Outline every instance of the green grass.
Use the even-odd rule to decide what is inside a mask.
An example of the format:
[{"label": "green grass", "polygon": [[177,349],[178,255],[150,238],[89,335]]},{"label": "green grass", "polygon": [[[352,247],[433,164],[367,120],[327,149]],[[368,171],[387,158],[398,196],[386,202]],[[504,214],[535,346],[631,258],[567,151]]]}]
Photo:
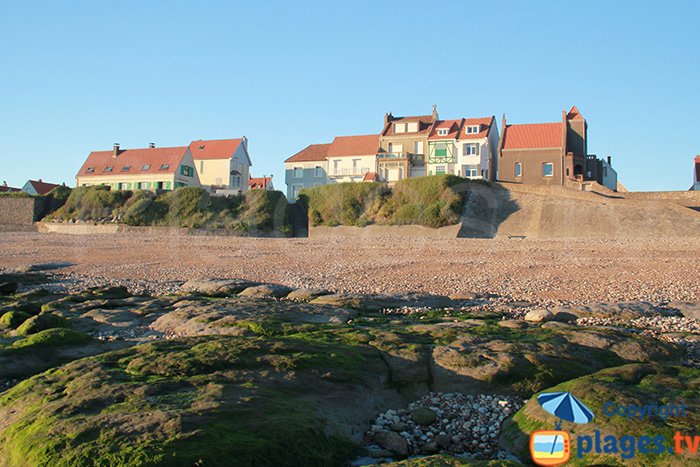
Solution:
[{"label": "green grass", "polygon": [[301,200],[308,206],[309,218],[312,225],[334,226],[338,225],[365,226],[370,224],[389,225],[403,225],[408,224],[421,225],[435,228],[458,223],[466,195],[472,182],[466,179],[450,175],[438,175],[425,177],[416,177],[400,180],[391,190],[383,183],[345,183],[328,185],[302,190]]},{"label": "green grass", "polygon": [[79,220],[91,222],[110,217],[131,226],[159,226],[192,228],[231,229],[242,231],[279,231],[285,233],[290,231],[289,221],[286,212],[286,199],[281,192],[264,190],[251,190],[239,196],[211,196],[206,190],[196,187],[182,187],[158,196],[152,192],[143,190],[135,191],[113,191],[104,186],[93,186],[74,189],[63,206],[47,218],[47,220]]}]

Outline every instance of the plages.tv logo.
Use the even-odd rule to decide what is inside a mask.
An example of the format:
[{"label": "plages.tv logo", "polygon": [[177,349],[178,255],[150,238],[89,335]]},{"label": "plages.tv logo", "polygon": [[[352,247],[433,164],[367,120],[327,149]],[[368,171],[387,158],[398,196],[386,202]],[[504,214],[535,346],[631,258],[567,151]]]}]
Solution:
[{"label": "plages.tv logo", "polygon": [[560,429],[564,420],[574,423],[589,423],[594,417],[594,413],[569,392],[555,392],[553,393],[542,393],[537,398],[538,402],[545,411],[558,417],[554,430],[540,430],[532,432],[530,436],[530,452],[531,458],[536,465],[547,467],[554,467],[562,465],[568,462],[571,456],[571,441],[569,433]]}]

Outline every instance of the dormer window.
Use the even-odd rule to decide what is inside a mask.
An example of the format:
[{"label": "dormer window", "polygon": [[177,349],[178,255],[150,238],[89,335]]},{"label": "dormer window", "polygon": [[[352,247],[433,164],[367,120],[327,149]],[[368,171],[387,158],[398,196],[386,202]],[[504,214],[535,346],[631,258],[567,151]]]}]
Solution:
[{"label": "dormer window", "polygon": [[86,169],[86,173],[94,173],[95,168],[93,167],[89,167]]},{"label": "dormer window", "polygon": [[123,172],[128,172],[131,168],[131,166],[123,166],[121,170]]},{"label": "dormer window", "polygon": [[418,132],[418,122],[410,122],[408,123],[407,124],[407,132]]},{"label": "dormer window", "polygon": [[395,123],[395,133],[405,133],[406,131],[406,124],[404,123]]},{"label": "dormer window", "polygon": [[141,171],[145,171],[150,170],[151,166],[150,164],[145,164],[141,167]]},{"label": "dormer window", "polygon": [[450,129],[445,128],[441,128],[437,130],[437,134],[440,136],[445,136],[448,134],[449,130]]},{"label": "dormer window", "polygon": [[473,125],[471,126],[467,126],[466,129],[466,133],[469,134],[475,134],[480,132],[480,126],[478,125]]},{"label": "dormer window", "polygon": [[159,169],[160,170],[165,170],[169,169],[170,165],[168,164],[162,164]]},{"label": "dormer window", "polygon": [[107,167],[105,167],[104,172],[111,172],[113,171],[113,167],[109,166]]}]

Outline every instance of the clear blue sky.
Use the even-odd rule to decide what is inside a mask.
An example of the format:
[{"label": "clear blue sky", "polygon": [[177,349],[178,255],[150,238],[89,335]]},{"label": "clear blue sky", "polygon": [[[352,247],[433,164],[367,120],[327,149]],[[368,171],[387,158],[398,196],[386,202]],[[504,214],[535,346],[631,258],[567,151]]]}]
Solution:
[{"label": "clear blue sky", "polygon": [[589,154],[611,155],[622,182],[634,190],[687,190],[692,182],[692,156],[699,152],[700,2],[544,1],[374,2],[231,2],[193,1],[43,2],[10,0],[0,3],[0,179],[19,187],[30,177],[73,184],[75,174],[90,150],[110,149],[115,141],[129,147],[185,145],[194,139],[249,137],[254,175],[274,174],[277,189],[284,189],[283,160],[309,144],[332,141],[333,136],[379,132],[384,114],[427,114],[435,103],[442,118],[506,115],[511,123],[558,121],[563,110],[577,104],[589,124]]}]

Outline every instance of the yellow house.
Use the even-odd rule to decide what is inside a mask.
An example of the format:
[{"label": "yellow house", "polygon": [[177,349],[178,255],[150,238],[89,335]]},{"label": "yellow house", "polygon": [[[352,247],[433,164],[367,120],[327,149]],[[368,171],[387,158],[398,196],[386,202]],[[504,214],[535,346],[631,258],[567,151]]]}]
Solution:
[{"label": "yellow house", "polygon": [[76,186],[109,185],[114,189],[125,190],[148,189],[153,190],[160,189],[169,190],[184,186],[200,186],[199,180],[190,151],[188,147],[173,147],[157,148],[152,143],[149,148],[137,149],[121,149],[119,144],[115,144],[112,151],[92,151],[76,176]]},{"label": "yellow house", "polygon": [[248,182],[250,175],[250,168],[252,164],[248,151],[248,145],[247,138],[243,137],[238,139],[210,140],[198,140],[191,143],[189,148],[192,155],[201,185],[212,192],[243,191],[248,190]]}]

